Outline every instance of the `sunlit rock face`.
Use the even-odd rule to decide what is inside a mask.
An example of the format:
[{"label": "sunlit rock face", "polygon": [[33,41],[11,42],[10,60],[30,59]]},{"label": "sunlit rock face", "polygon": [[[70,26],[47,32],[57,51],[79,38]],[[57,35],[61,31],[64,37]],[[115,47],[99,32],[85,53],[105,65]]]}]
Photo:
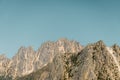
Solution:
[{"label": "sunlit rock face", "polygon": [[36,53],[36,58],[34,64],[38,66],[35,67],[35,69],[39,69],[44,66],[48,63],[52,61],[55,55],[60,54],[62,54],[72,52],[72,53],[76,52],[80,52],[82,50],[82,46],[77,42],[76,41],[72,41],[65,39],[61,39],[55,42],[53,42],[49,41],[41,45],[41,46]]},{"label": "sunlit rock face", "polygon": [[[18,51],[16,55],[11,59],[6,58],[4,55],[0,55],[0,74],[2,77],[3,75],[5,79],[3,80],[120,80],[120,47],[117,45],[116,44],[111,47],[107,47],[102,40],[92,44],[88,44],[88,45],[84,47],[79,44],[79,43],[75,41],[71,41],[66,39],[59,39],[59,40],[55,42],[49,41],[41,45],[41,47],[36,51],[34,51],[32,47],[27,47],[29,48],[23,47],[21,47]],[[1,76],[0,78],[1,80]]]},{"label": "sunlit rock face", "polygon": [[53,59],[52,62],[50,62],[46,65],[40,69],[35,72],[23,77],[16,79],[19,80],[25,80],[29,79],[34,80],[120,80],[120,50],[119,46],[115,45],[111,47],[108,47],[101,41],[96,42],[98,43],[90,44],[85,47],[78,53],[72,53],[56,54]]},{"label": "sunlit rock face", "polygon": [[[78,59],[81,63],[81,65],[79,65],[78,73],[79,75],[79,80],[120,80],[120,61],[119,63],[120,55],[119,56],[120,52],[116,53],[112,47],[107,47],[102,41],[98,41],[97,43],[89,45],[85,48],[83,49],[85,50],[81,51],[79,56]],[[120,48],[119,49],[120,51]],[[115,55],[116,54],[118,55]]]},{"label": "sunlit rock face", "polygon": [[27,47],[29,48],[23,47],[21,47],[18,51],[16,55],[11,59],[9,59],[1,55],[0,60],[0,67],[1,71],[0,74],[3,75],[7,75],[8,77],[8,75],[14,78],[24,76],[36,71],[39,69],[40,69],[45,66],[49,63],[52,62],[53,59],[56,54],[61,54],[71,52],[71,53],[80,52],[82,50],[82,46],[77,42],[76,41],[72,41],[65,39],[61,39],[55,42],[49,41],[42,44],[40,48],[36,51],[34,51],[32,47]]},{"label": "sunlit rock face", "polygon": [[31,48],[33,47],[24,48],[26,47],[21,47],[18,51],[16,55],[11,59],[8,67],[6,68],[8,68],[7,73],[7,74],[15,77],[15,76],[19,75],[20,76],[28,74],[34,71],[34,67],[33,64],[35,56],[35,51]]},{"label": "sunlit rock face", "polygon": [[0,75],[5,75],[6,73],[7,65],[8,65],[10,60],[3,54],[4,55],[0,55]]}]

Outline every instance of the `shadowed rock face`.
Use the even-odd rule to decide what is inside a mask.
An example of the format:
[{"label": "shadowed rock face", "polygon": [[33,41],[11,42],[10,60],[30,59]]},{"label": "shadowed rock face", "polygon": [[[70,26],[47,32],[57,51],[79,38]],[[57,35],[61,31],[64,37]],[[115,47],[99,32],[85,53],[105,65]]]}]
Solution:
[{"label": "shadowed rock face", "polygon": [[66,39],[61,39],[55,42],[52,42],[50,41],[43,44],[41,46],[37,51],[34,51],[32,47],[24,48],[26,47],[21,47],[18,51],[16,55],[11,59],[9,59],[1,55],[0,58],[0,71],[1,69],[0,74],[2,76],[10,76],[14,78],[19,77],[21,77],[29,74],[38,70],[39,69],[40,69],[45,66],[49,63],[52,62],[53,59],[56,54],[61,54],[70,52],[74,53],[72,52],[80,52],[82,48],[82,47],[78,42],[74,41],[70,41]]},{"label": "shadowed rock face", "polygon": [[119,60],[120,58],[120,54],[119,50],[120,50],[119,46],[113,46],[112,48],[106,47],[104,43],[101,41],[98,42],[93,44],[91,44],[87,46],[78,53],[69,53],[59,54],[55,55],[53,60],[45,66],[37,71],[26,76],[22,77],[16,80],[28,80],[29,77],[29,80],[120,80],[120,73],[119,68],[120,64]]}]

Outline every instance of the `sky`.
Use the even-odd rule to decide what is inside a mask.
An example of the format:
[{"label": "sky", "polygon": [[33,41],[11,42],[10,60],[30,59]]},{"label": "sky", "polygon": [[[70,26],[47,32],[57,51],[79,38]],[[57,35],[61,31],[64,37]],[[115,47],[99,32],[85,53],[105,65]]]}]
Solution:
[{"label": "sky", "polygon": [[61,38],[67,38],[71,40],[75,40],[79,42],[83,45],[87,45],[89,43],[93,43],[97,41],[102,40],[106,43],[107,46],[112,46],[116,42],[119,46],[120,44],[120,0],[0,0],[0,54],[5,54],[10,58],[17,53],[18,49],[22,46],[29,47],[27,46],[31,46],[36,50],[37,50],[43,42],[50,41],[55,41]]}]

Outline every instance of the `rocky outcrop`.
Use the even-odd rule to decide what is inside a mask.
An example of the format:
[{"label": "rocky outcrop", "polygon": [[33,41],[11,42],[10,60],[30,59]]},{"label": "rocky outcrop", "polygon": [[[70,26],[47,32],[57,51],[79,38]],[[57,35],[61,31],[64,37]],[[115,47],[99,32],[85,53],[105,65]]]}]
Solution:
[{"label": "rocky outcrop", "polygon": [[48,63],[47,65],[40,69],[36,72],[30,74],[26,76],[22,77],[16,80],[120,80],[120,64],[119,60],[120,58],[120,54],[119,50],[120,50],[119,46],[108,47],[101,41],[96,42],[98,43],[90,44],[83,49],[78,53],[69,53],[59,54],[55,55],[53,61]]},{"label": "rocky outcrop", "polygon": [[[21,47],[18,51],[16,55],[15,56],[14,55],[12,59],[8,59],[4,57],[0,56],[0,64],[3,64],[1,65],[0,65],[1,73],[0,71],[1,76],[9,76],[14,78],[19,77],[21,77],[29,74],[38,70],[39,69],[40,69],[45,66],[53,60],[54,56],[60,53],[61,54],[70,52],[74,53],[72,52],[80,52],[82,48],[82,47],[79,43],[75,41],[71,41],[66,39],[61,39],[55,42],[49,41],[41,45],[41,47],[36,51],[34,51],[32,47],[24,48],[26,47]],[[6,65],[3,65],[4,64]],[[7,67],[4,67],[5,66]]]},{"label": "rocky outcrop", "polygon": [[33,47],[24,48],[26,47],[21,47],[18,51],[18,52],[10,61],[7,67],[7,72],[6,73],[7,75],[11,75],[13,77],[25,75],[30,73],[34,71],[34,64],[33,66],[35,55],[35,51],[31,48]]},{"label": "rocky outcrop", "polygon": [[11,59],[6,58],[4,55],[1,55],[0,58],[0,68],[1,72],[0,73],[2,80],[12,80],[12,78],[15,80],[120,80],[120,47],[117,45],[116,44],[111,47],[107,47],[103,42],[104,41],[99,41],[95,43],[91,44],[89,44],[85,47],[81,46],[78,42],[74,41],[70,41],[66,39],[60,39],[59,41],[53,42],[50,41],[43,44],[41,46],[37,51],[34,51],[32,47],[27,47],[29,48],[22,47],[19,49],[17,54]]},{"label": "rocky outcrop", "polygon": [[[79,80],[120,80],[120,76],[119,73],[120,75],[119,68],[120,64],[117,59],[115,55],[114,56],[112,48],[110,48],[106,47],[104,43],[101,41],[98,42],[94,44],[90,45],[89,45],[81,52],[78,58],[78,61],[79,59],[81,65],[79,65],[78,73],[79,75]],[[119,54],[118,52],[117,54]]]},{"label": "rocky outcrop", "polygon": [[1,55],[0,56],[0,75],[5,75],[7,73],[5,72],[8,64],[10,60],[3,54]]}]

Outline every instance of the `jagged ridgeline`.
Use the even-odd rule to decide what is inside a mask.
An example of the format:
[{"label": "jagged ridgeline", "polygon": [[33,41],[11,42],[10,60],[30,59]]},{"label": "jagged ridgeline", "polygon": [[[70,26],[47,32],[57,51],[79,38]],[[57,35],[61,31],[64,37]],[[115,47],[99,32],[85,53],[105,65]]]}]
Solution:
[{"label": "jagged ridgeline", "polygon": [[3,80],[120,80],[120,47],[117,45],[116,44],[111,47],[107,47],[103,42],[104,41],[99,41],[95,43],[91,44],[88,44],[88,45],[84,47],[79,44],[79,43],[75,41],[71,41],[66,39],[60,39],[59,41],[53,42],[50,41],[43,44],[38,50],[39,51],[34,51],[31,46],[30,48],[21,47],[16,55],[11,59],[7,59],[5,56],[1,55],[0,59],[1,67],[0,66],[1,73],[0,71],[1,76],[0,79]]}]

